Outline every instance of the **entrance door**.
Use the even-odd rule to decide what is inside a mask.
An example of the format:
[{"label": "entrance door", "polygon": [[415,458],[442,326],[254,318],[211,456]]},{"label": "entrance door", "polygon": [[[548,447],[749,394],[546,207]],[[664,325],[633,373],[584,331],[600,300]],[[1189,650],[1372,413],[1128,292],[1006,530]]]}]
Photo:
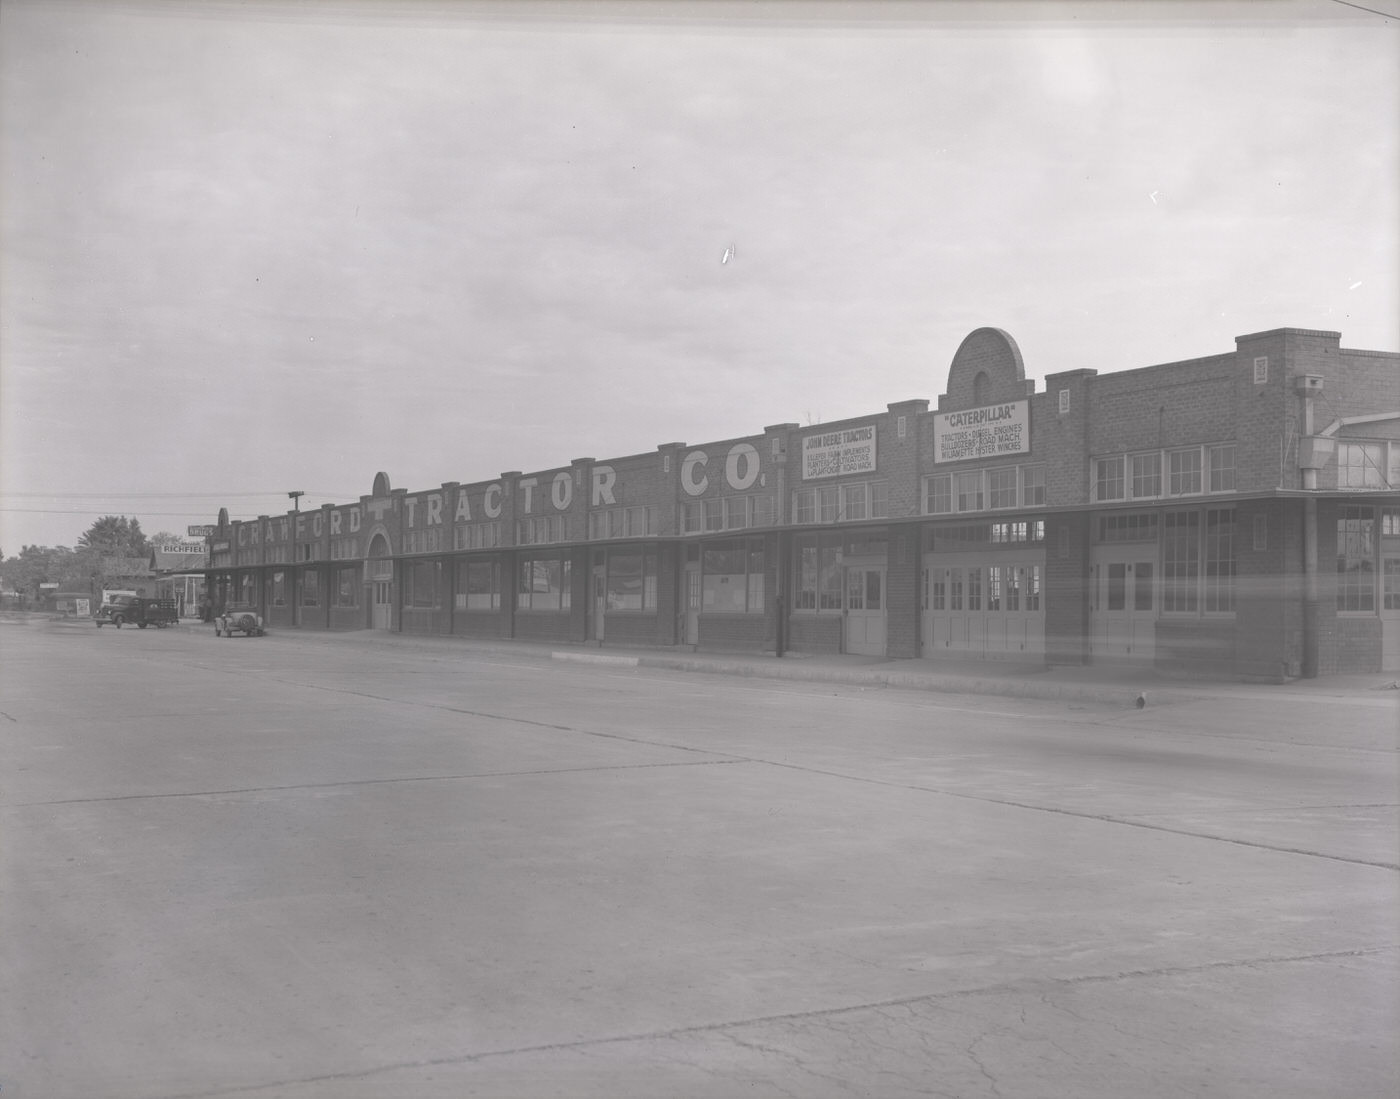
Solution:
[{"label": "entrance door", "polygon": [[377,579],[372,582],[373,592],[373,605],[372,626],[376,629],[392,629],[391,580],[385,579]]},{"label": "entrance door", "polygon": [[1091,569],[1091,655],[1096,662],[1152,662],[1155,655],[1155,630],[1157,614],[1157,580],[1155,572],[1155,546],[1101,546],[1095,548]]},{"label": "entrance door", "polygon": [[686,563],[685,574],[685,595],[684,599],[685,617],[684,627],[685,643],[691,645],[698,645],[698,621],[702,603],[701,571],[699,561]]},{"label": "entrance door", "polygon": [[846,574],[845,651],[852,654],[883,656],[885,652],[886,619],[884,591],[885,569],[875,567],[849,567]]},{"label": "entrance door", "polygon": [[605,564],[593,566],[592,582],[593,586],[592,639],[600,642],[604,640],[604,631],[606,607],[606,585],[607,573]]},{"label": "entrance door", "polygon": [[387,630],[392,629],[392,593],[393,561],[389,556],[390,548],[386,537],[381,533],[376,533],[370,542],[365,572],[371,591],[371,628]]}]

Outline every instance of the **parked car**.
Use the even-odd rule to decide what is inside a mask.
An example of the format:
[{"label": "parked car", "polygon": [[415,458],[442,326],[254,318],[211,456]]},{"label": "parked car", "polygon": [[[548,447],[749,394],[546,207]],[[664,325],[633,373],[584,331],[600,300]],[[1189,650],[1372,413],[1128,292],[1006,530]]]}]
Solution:
[{"label": "parked car", "polygon": [[144,630],[149,624],[162,628],[178,623],[178,609],[174,599],[155,599],[123,594],[112,596],[99,610],[95,618],[95,625],[100,628],[105,624],[111,624],[118,628],[127,623],[132,623]]},{"label": "parked car", "polygon": [[233,605],[214,617],[216,636],[230,637],[235,632],[239,632],[246,636],[264,636],[265,630],[262,617],[252,607]]}]

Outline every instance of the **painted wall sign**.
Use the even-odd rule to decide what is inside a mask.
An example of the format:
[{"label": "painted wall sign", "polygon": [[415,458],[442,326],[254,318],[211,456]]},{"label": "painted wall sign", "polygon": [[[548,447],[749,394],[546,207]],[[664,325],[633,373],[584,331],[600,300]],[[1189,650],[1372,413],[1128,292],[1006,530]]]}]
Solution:
[{"label": "painted wall sign", "polygon": [[[761,478],[760,454],[751,443],[739,442],[730,447],[725,458],[725,481],[729,488],[736,491],[745,491]],[[710,456],[703,450],[695,450],[686,455],[682,463],[680,474],[682,488],[688,496],[699,496],[705,493],[711,484],[706,469]]]},{"label": "painted wall sign", "polygon": [[1028,401],[1017,401],[955,412],[936,414],[934,421],[934,462],[948,462],[1030,452]]},{"label": "painted wall sign", "polygon": [[861,427],[851,428],[805,436],[802,441],[803,479],[807,480],[875,472],[877,467],[876,432],[874,424]]}]

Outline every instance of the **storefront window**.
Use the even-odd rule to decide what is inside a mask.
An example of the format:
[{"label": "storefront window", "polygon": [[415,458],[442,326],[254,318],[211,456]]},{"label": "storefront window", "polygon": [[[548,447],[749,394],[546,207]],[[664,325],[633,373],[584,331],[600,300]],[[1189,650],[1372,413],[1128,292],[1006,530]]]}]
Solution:
[{"label": "storefront window", "polygon": [[1236,565],[1234,548],[1235,540],[1234,510],[1230,508],[1209,509],[1206,513],[1205,544],[1205,579],[1204,610],[1208,613],[1229,613],[1235,610],[1234,598]]},{"label": "storefront window", "polygon": [[1195,612],[1198,606],[1197,593],[1200,557],[1198,512],[1166,513],[1163,517],[1163,584],[1162,609],[1166,612]]},{"label": "storefront window", "polygon": [[455,609],[470,611],[498,611],[500,603],[499,568],[494,560],[462,562],[458,564],[455,597]]},{"label": "storefront window", "polygon": [[1344,506],[1340,509],[1337,524],[1337,610],[1341,612],[1372,612],[1376,609],[1375,598],[1375,560],[1374,511],[1371,507]]},{"label": "storefront window", "polygon": [[360,586],[359,570],[357,566],[338,568],[336,575],[336,587],[335,606],[345,608],[352,608],[358,606],[358,594]]},{"label": "storefront window", "polygon": [[762,613],[764,609],[764,553],[762,541],[755,539],[706,544],[702,556],[702,607],[706,613]]},{"label": "storefront window", "polygon": [[654,611],[656,607],[656,557],[654,553],[635,552],[625,553],[614,552],[609,554],[607,572],[606,606],[608,611]]},{"label": "storefront window", "polygon": [[798,561],[797,589],[795,593],[794,609],[810,611],[839,611],[843,608],[842,575],[839,557],[843,542],[831,536],[810,535],[800,538],[797,543]]},{"label": "storefront window", "polygon": [[435,562],[426,561],[409,563],[404,570],[404,606],[425,609],[440,606],[437,587],[438,566]]},{"label": "storefront window", "polygon": [[520,560],[518,607],[523,610],[561,611],[571,609],[571,560],[561,555],[525,557]]}]

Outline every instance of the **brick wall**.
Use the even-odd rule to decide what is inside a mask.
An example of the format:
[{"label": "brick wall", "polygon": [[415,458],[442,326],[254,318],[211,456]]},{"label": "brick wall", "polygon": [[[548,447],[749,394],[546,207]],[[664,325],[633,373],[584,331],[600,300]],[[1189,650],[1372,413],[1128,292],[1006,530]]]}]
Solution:
[{"label": "brick wall", "polygon": [[921,562],[919,534],[916,525],[891,526],[886,574],[886,655],[893,659],[912,658],[920,656],[920,592]]},{"label": "brick wall", "polygon": [[453,633],[458,636],[473,638],[507,638],[511,636],[509,629],[510,619],[506,613],[499,611],[494,612],[461,610],[454,613],[453,620]]},{"label": "brick wall", "polygon": [[1044,606],[1046,659],[1048,664],[1074,665],[1086,663],[1088,655],[1089,516],[1083,512],[1051,516],[1047,526],[1047,552]]},{"label": "brick wall", "polygon": [[[1245,678],[1274,681],[1300,674],[1302,658],[1301,507],[1298,501],[1258,500],[1244,501],[1236,506],[1236,614],[1234,622],[1234,672]],[[1262,548],[1255,548],[1256,523],[1261,524]]]},{"label": "brick wall", "polygon": [[791,618],[788,648],[796,652],[839,652],[841,645],[842,621],[840,614],[794,614]]},{"label": "brick wall", "polygon": [[772,648],[768,616],[760,614],[700,614],[698,648],[724,650],[764,651]]},{"label": "brick wall", "polygon": [[[1046,376],[1046,393],[1031,400],[1032,460],[1046,462],[1046,503],[1051,508],[1085,503],[1089,500],[1087,446],[1090,427],[1090,409],[1089,390],[1096,373],[1090,370],[1075,370]],[[1068,392],[1068,411],[1060,412],[1060,393]]]}]

